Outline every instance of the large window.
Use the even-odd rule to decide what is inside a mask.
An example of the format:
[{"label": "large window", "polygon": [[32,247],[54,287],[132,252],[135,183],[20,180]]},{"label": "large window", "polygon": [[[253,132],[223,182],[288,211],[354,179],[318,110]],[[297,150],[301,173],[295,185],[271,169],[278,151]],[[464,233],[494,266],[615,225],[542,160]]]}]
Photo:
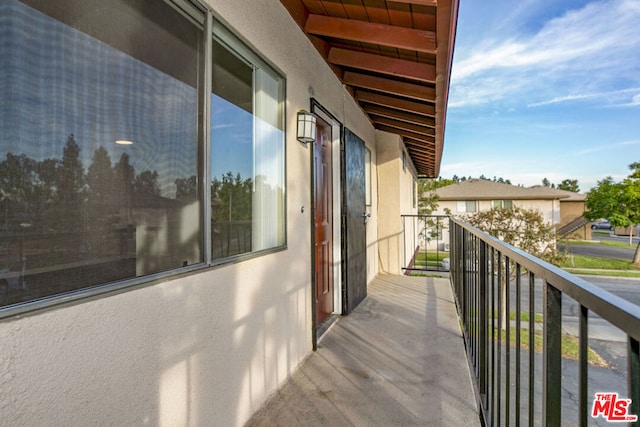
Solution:
[{"label": "large window", "polygon": [[[31,301],[110,283],[125,285],[197,264],[285,245],[284,184],[283,79],[216,23],[210,30],[217,34],[209,57],[205,12],[186,0],[0,0],[0,307]],[[211,254],[206,251],[205,239],[211,238]],[[206,134],[211,134],[211,148],[207,150]],[[208,67],[204,58],[213,57],[213,67]],[[211,221],[211,237],[204,233]],[[203,179],[210,167],[211,178]],[[212,81],[213,94],[206,91]],[[210,196],[211,207],[203,206]]]},{"label": "large window", "polygon": [[284,199],[284,171],[283,80],[279,75],[222,28],[216,26],[213,44],[213,63],[211,116],[211,236],[212,258],[215,261],[239,255],[283,246],[285,242]]}]

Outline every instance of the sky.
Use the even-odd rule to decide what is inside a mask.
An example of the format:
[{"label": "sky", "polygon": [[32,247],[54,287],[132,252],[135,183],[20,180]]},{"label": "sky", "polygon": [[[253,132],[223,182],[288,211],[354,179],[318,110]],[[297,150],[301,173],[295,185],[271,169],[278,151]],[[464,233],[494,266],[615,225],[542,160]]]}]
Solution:
[{"label": "sky", "polygon": [[581,192],[586,192],[608,175],[619,181],[629,175],[628,165],[640,159],[640,0],[613,0],[597,1],[575,0],[460,0],[460,4],[447,116],[444,150],[440,173],[440,177],[465,176],[509,179],[515,185],[539,185],[545,177],[556,185],[565,179],[577,179]]}]

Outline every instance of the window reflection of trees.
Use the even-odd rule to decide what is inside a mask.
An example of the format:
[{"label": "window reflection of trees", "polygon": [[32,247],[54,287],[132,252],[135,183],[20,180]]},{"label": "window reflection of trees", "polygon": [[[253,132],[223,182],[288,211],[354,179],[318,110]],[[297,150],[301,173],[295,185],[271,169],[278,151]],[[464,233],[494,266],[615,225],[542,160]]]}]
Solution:
[{"label": "window reflection of trees", "polygon": [[211,184],[211,193],[212,197],[211,210],[212,236],[212,258],[217,259],[244,253],[251,251],[252,235],[252,196],[253,183],[251,178],[243,179],[239,173],[234,174],[230,170],[219,178],[213,177]]},{"label": "window reflection of trees", "polygon": [[[176,197],[170,198],[161,195],[158,172],[154,170],[135,171],[128,154],[123,153],[114,164],[107,150],[101,146],[95,150],[90,164],[86,171],[81,160],[81,150],[72,133],[67,140],[60,159],[50,158],[38,161],[24,154],[6,153],[5,159],[0,162],[0,286],[0,306],[110,281],[119,280],[183,265],[185,261],[177,255],[167,261],[140,268],[140,258],[146,256],[136,237],[142,223],[146,225],[155,221],[170,235],[168,228],[179,229],[181,225],[172,224],[168,217],[178,217],[187,205],[197,204],[197,183],[195,176],[175,179]],[[197,257],[187,263],[199,262]]]}]

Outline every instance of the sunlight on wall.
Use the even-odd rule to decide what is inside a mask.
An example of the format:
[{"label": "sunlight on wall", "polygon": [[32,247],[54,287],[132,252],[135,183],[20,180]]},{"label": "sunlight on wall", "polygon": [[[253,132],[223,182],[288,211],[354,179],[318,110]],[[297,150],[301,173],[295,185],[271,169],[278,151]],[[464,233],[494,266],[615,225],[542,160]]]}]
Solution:
[{"label": "sunlight on wall", "polygon": [[189,425],[189,411],[188,404],[190,383],[189,378],[189,363],[186,359],[163,371],[160,383],[160,397],[159,418],[160,426],[165,427],[176,427]]}]

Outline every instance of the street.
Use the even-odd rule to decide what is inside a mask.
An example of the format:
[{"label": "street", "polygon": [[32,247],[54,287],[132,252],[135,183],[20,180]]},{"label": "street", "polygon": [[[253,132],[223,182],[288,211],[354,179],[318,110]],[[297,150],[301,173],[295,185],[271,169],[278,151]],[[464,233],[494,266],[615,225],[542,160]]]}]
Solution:
[{"label": "street", "polygon": [[[589,388],[591,393],[598,391],[617,391],[622,397],[627,395],[627,334],[595,313],[590,311],[588,325],[589,347],[606,361],[607,367],[589,366]],[[562,404],[563,424],[573,426],[578,416],[578,404],[575,392],[578,388],[578,362],[564,357],[562,363],[563,380],[562,385]],[[582,275],[581,278],[636,305],[640,305],[640,279],[633,279]],[[574,300],[563,294],[562,299],[562,329],[563,333],[579,337],[579,305]],[[543,281],[536,278],[535,287],[534,311],[540,314],[543,310]],[[521,312],[529,312],[529,289],[527,277],[523,276],[521,280]],[[516,303],[516,287],[513,281],[509,288],[511,311],[515,311]],[[535,366],[536,378],[542,378],[542,356],[537,352]],[[608,425],[604,420],[593,420],[596,425]],[[521,327],[528,328],[528,322],[522,322]],[[536,329],[542,329],[542,323],[536,323]],[[594,396],[590,393],[589,400],[590,405]],[[540,393],[539,386],[537,383],[535,392]],[[511,321],[511,327],[516,328],[515,322]],[[523,365],[523,371],[528,368]]]},{"label": "street", "polygon": [[558,247],[561,251],[567,250],[570,255],[578,255],[601,258],[616,259],[631,261],[635,252],[635,247],[626,247],[610,246],[593,243],[588,244],[577,244],[567,245],[559,244]]}]

